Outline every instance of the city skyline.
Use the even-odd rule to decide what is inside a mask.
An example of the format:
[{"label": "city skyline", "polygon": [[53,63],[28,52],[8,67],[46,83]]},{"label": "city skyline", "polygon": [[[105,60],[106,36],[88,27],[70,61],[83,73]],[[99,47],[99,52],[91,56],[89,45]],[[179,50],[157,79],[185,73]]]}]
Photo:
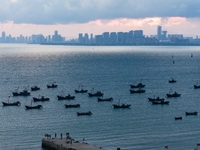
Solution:
[{"label": "city skyline", "polygon": [[199,7],[200,1],[196,0],[190,1],[185,1],[179,0],[175,1],[171,0],[166,1],[152,0],[153,1],[145,0],[141,1],[133,0],[126,0],[125,2],[122,0],[114,1],[116,0],[70,0],[66,1],[62,0],[38,1],[16,0],[11,0],[7,1],[5,0],[1,2],[0,11],[0,32],[4,31],[8,34],[10,34],[16,37],[21,35],[28,36],[35,34],[42,34],[46,36],[57,30],[67,39],[77,38],[78,33],[85,33],[97,35],[106,32],[118,32],[122,31],[127,32],[131,30],[143,30],[145,35],[151,35],[156,33],[156,28],[160,25],[171,34],[183,34],[188,37],[195,37],[200,35],[200,32],[198,28],[200,25],[200,18]]}]

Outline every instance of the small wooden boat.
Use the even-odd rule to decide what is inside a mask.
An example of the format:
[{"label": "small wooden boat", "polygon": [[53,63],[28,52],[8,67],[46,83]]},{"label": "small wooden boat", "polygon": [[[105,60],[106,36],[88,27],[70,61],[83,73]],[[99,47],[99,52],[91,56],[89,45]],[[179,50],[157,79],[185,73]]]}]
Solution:
[{"label": "small wooden boat", "polygon": [[80,107],[80,104],[65,104],[65,108],[76,108]]},{"label": "small wooden boat", "polygon": [[58,85],[54,82],[55,83],[50,84],[52,85],[47,85],[47,88],[57,88]]},{"label": "small wooden boat", "polygon": [[199,113],[195,111],[196,112],[185,112],[185,115],[197,115]]},{"label": "small wooden boat", "polygon": [[194,85],[194,89],[196,89],[200,88],[200,85]]},{"label": "small wooden boat", "polygon": [[161,105],[165,104],[169,104],[169,101],[153,101],[152,104],[161,104]]},{"label": "small wooden boat", "polygon": [[164,98],[156,97],[157,98],[153,97],[155,98],[148,98],[148,100],[152,102],[155,101],[164,101],[165,99]]},{"label": "small wooden boat", "polygon": [[140,82],[141,83],[139,83],[135,85],[136,84],[131,84],[130,87],[133,88],[144,88],[146,86]]},{"label": "small wooden boat", "polygon": [[79,90],[75,89],[75,91],[74,89],[75,93],[87,93],[88,90],[81,89]]},{"label": "small wooden boat", "polygon": [[175,80],[175,79],[171,78],[172,79],[167,82],[172,83],[178,82]]},{"label": "small wooden boat", "polygon": [[175,116],[175,120],[182,120],[182,117],[181,116],[177,116],[176,118]]},{"label": "small wooden boat", "polygon": [[39,98],[33,97],[33,101],[35,102],[42,101],[42,102],[45,101],[49,101],[50,99],[51,98],[46,98],[43,96],[42,96]]},{"label": "small wooden boat", "polygon": [[91,97],[96,97],[103,96],[103,93],[101,91],[97,91],[94,93],[88,93],[88,96]]},{"label": "small wooden boat", "polygon": [[31,89],[31,91],[35,91],[40,90],[40,87],[36,86],[32,86]]},{"label": "small wooden boat", "polygon": [[74,100],[75,98],[75,96],[71,96],[69,93],[67,96],[61,96],[57,95],[58,100]]},{"label": "small wooden boat", "polygon": [[168,98],[173,97],[180,97],[181,95],[182,94],[178,94],[175,90],[175,92],[171,94],[171,93],[166,94],[166,95]]},{"label": "small wooden boat", "polygon": [[97,98],[98,102],[109,101],[113,101],[113,98],[111,97],[109,98]]},{"label": "small wooden boat", "polygon": [[32,106],[25,105],[25,108],[28,109],[41,109],[42,107],[42,105],[38,105],[34,106],[30,105]]},{"label": "small wooden boat", "polygon": [[116,108],[130,108],[131,104],[120,104],[122,105],[118,104],[113,104],[113,107]]},{"label": "small wooden boat", "polygon": [[130,89],[130,93],[145,93],[146,90],[141,89],[135,90]]},{"label": "small wooden boat", "polygon": [[12,92],[13,96],[29,96],[31,93],[26,89],[25,89],[21,92],[17,92],[19,91]]},{"label": "small wooden boat", "polygon": [[18,106],[22,104],[18,101],[14,102],[2,102],[3,106]]},{"label": "small wooden boat", "polygon": [[77,114],[78,116],[83,115],[92,115],[92,112],[90,111],[86,112],[77,112]]}]

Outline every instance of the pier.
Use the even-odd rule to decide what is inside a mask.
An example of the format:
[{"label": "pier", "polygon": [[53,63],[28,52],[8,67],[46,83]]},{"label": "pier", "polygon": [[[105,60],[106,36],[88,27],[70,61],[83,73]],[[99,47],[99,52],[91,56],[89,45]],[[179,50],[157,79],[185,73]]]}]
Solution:
[{"label": "pier", "polygon": [[51,138],[51,136],[47,134],[45,134],[45,138],[42,139],[42,148],[44,148],[50,150],[106,150],[100,147],[94,146],[89,144],[84,141],[82,142],[76,141],[73,139],[69,137],[64,138],[60,137],[62,138]]}]

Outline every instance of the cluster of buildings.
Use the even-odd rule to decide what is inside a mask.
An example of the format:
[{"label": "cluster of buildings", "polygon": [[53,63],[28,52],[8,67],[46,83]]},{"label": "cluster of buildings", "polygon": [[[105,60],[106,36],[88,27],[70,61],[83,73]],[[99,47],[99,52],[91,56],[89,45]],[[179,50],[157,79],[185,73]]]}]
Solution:
[{"label": "cluster of buildings", "polygon": [[132,30],[128,32],[105,32],[100,35],[96,35],[85,33],[79,33],[78,37],[79,38],[75,39],[66,40],[66,38],[61,36],[56,29],[56,32],[55,30],[53,35],[44,36],[42,34],[27,36],[20,35],[19,37],[13,37],[10,35],[6,36],[6,32],[2,32],[2,36],[0,38],[0,43],[20,43],[41,44],[53,44],[72,45],[70,44],[77,45],[200,45],[200,38],[196,37],[195,39],[192,37],[184,37],[183,34],[167,34],[167,31],[162,30],[162,26],[158,26],[157,29],[157,33],[156,35],[146,36],[143,34],[143,30]]}]

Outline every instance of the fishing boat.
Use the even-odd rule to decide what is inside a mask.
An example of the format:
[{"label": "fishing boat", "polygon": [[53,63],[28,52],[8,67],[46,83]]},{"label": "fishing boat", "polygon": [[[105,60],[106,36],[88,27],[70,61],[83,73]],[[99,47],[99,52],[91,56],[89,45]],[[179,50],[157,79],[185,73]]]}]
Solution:
[{"label": "fishing boat", "polygon": [[113,107],[116,108],[130,108],[131,104],[120,104],[122,105],[118,104],[113,104]]},{"label": "fishing boat", "polygon": [[25,105],[25,108],[28,109],[40,109],[44,106],[41,105],[39,105],[31,106]]},{"label": "fishing boat", "polygon": [[165,104],[169,104],[169,101],[153,101],[152,104],[159,104],[164,105]]},{"label": "fishing boat", "polygon": [[88,93],[88,96],[91,97],[96,97],[103,96],[103,93],[101,91],[97,91],[94,93],[90,92],[92,93]]},{"label": "fishing boat", "polygon": [[36,86],[32,86],[31,89],[31,91],[35,91],[40,90],[40,87]]},{"label": "fishing boat", "polygon": [[109,98],[97,98],[98,102],[109,101],[113,101],[113,98],[111,97]]},{"label": "fishing boat", "polygon": [[32,93],[29,92],[27,88],[25,88],[22,92],[18,92],[18,87],[15,92],[12,92],[13,96],[28,96]]},{"label": "fishing boat", "polygon": [[193,112],[185,112],[185,115],[197,115],[199,113],[195,111]]},{"label": "fishing boat", "polygon": [[175,91],[174,93],[167,93],[166,95],[168,98],[173,97],[180,97],[182,95],[180,94]]},{"label": "fishing boat", "polygon": [[162,98],[158,97],[160,96],[156,97],[154,95],[154,98],[150,98],[149,96],[148,100],[152,102],[155,101],[164,101],[166,99]]},{"label": "fishing boat", "polygon": [[47,85],[47,88],[57,88],[58,84],[57,86],[56,82],[52,83],[51,85]]},{"label": "fishing boat", "polygon": [[80,107],[80,104],[65,104],[65,108],[76,108]]},{"label": "fishing boat", "polygon": [[181,116],[177,116],[176,118],[175,116],[175,120],[182,120],[182,117]]},{"label": "fishing boat", "polygon": [[41,102],[45,101],[49,101],[51,99],[49,98],[46,97],[46,98],[43,96],[37,98],[35,97],[33,97],[33,100],[34,102],[43,101]]},{"label": "fishing boat", "polygon": [[79,89],[75,89],[75,91],[74,89],[75,93],[87,93],[88,91],[89,90],[83,89],[83,85],[82,84],[80,89],[80,87],[79,85]]},{"label": "fishing boat", "polygon": [[22,104],[18,101],[14,102],[10,102],[9,100],[10,96],[8,98],[8,102],[2,102],[3,106],[18,106]]},{"label": "fishing boat", "polygon": [[69,94],[66,96],[57,95],[58,100],[74,100],[75,98],[76,97]]},{"label": "fishing boat", "polygon": [[88,112],[77,112],[77,116],[86,115],[92,115],[92,112],[90,111],[86,111]]},{"label": "fishing boat", "polygon": [[145,93],[146,90],[142,89],[135,90],[131,89],[130,88],[130,93]]},{"label": "fishing boat", "polygon": [[137,84],[130,84],[130,87],[133,88],[144,88],[146,86],[140,82]]},{"label": "fishing boat", "polygon": [[172,83],[178,82],[175,80],[175,79],[171,78],[172,79],[167,82]]}]

